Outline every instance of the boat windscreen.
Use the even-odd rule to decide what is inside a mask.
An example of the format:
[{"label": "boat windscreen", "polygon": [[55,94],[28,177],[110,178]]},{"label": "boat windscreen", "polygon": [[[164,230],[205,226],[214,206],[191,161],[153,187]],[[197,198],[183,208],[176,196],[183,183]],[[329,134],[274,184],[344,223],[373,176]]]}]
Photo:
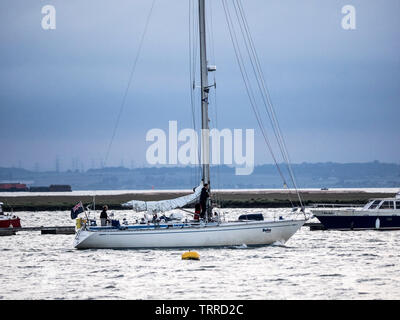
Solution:
[{"label": "boat windscreen", "polygon": [[370,206],[369,205],[368,209],[374,209],[380,204],[381,200],[374,200]]},{"label": "boat windscreen", "polygon": [[384,201],[379,208],[380,209],[394,209],[394,202],[392,201]]}]

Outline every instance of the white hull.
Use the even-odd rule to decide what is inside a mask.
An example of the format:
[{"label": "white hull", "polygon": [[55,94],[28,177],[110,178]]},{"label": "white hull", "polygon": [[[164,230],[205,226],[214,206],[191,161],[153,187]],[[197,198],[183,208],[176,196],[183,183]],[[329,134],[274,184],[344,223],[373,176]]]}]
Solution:
[{"label": "white hull", "polygon": [[183,248],[204,247],[235,246],[244,244],[249,246],[260,245],[267,245],[278,241],[284,244],[305,222],[305,220],[284,220],[280,221],[262,221],[222,223],[218,225],[195,226],[180,228],[157,229],[147,230],[125,230],[113,229],[102,231],[79,230],[75,237],[74,246],[79,249],[94,248],[113,248],[117,249],[128,248]]}]

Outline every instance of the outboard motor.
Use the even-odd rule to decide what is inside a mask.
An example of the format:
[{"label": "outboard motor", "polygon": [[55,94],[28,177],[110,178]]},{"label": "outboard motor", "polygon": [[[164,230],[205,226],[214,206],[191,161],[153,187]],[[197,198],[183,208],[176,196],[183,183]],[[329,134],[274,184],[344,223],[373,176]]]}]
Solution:
[{"label": "outboard motor", "polygon": [[243,215],[239,216],[239,220],[248,220],[263,221],[264,219],[263,215],[261,214],[245,214],[247,215]]}]

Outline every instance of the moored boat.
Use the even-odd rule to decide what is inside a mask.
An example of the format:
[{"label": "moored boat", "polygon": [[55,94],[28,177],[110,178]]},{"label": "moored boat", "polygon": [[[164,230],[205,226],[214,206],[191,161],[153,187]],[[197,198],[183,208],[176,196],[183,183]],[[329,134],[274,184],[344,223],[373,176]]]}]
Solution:
[{"label": "moored boat", "polygon": [[19,228],[21,227],[20,218],[12,214],[4,214],[2,207],[3,203],[1,201],[0,203],[0,228]]},{"label": "moored boat", "polygon": [[88,226],[79,229],[76,235],[74,244],[75,248],[81,249],[90,248],[182,248],[205,247],[234,246],[242,245],[255,246],[272,244],[277,242],[284,244],[304,224],[305,220],[301,219],[297,219],[286,220],[282,219],[275,221],[256,221],[248,220],[244,221],[216,222],[182,222],[138,224],[123,226],[118,225],[104,227]]},{"label": "moored boat", "polygon": [[[202,174],[199,186],[195,188],[191,194],[178,198],[159,201],[144,201],[132,200],[122,205],[137,212],[145,212],[142,223],[120,225],[118,220],[111,220],[111,225],[97,226],[87,215],[84,223],[78,220],[74,247],[79,249],[92,248],[182,248],[205,247],[234,246],[243,245],[249,246],[266,245],[278,242],[283,244],[294,234],[298,231],[308,218],[304,211],[302,202],[289,161],[289,157],[283,137],[263,79],[260,64],[248,32],[243,34],[253,50],[248,51],[252,64],[257,64],[257,68],[252,68],[257,79],[260,92],[265,109],[265,115],[271,123],[277,143],[298,197],[299,207],[293,211],[292,216],[286,219],[282,217],[276,220],[264,221],[263,217],[258,216],[253,219],[250,214],[242,213],[243,219],[232,221],[222,221],[219,214],[214,211],[211,201],[210,160],[210,133],[208,109],[210,89],[216,90],[216,83],[210,85],[207,73],[216,71],[216,67],[208,64],[206,44],[206,33],[205,0],[198,0],[198,29],[200,73],[200,90],[199,101],[201,108],[201,147],[199,160]],[[196,203],[202,208],[196,220],[166,218],[164,213],[179,208],[183,209],[186,205]],[[249,95],[250,103],[265,141],[267,149],[273,154],[263,123],[260,119],[260,112],[254,100],[254,95]],[[241,5],[239,12],[235,10],[242,31],[249,28]],[[237,55],[235,40],[232,36],[229,9],[223,4],[233,44]],[[71,210],[71,219],[83,211],[83,206],[81,202]],[[287,182],[283,175],[275,156],[272,156],[283,181],[283,186],[288,187]],[[243,78],[248,89],[247,77]],[[195,79],[191,78],[191,83],[195,83]],[[198,87],[193,84],[193,91]],[[238,61],[240,68],[242,62]],[[301,219],[297,217],[305,215]]]},{"label": "moored boat", "polygon": [[323,224],[326,229],[347,230],[368,230],[372,229],[379,230],[391,230],[400,229],[400,193],[393,198],[370,199],[367,204],[362,207],[349,207],[337,208],[331,207],[317,208],[311,209],[312,214]]}]

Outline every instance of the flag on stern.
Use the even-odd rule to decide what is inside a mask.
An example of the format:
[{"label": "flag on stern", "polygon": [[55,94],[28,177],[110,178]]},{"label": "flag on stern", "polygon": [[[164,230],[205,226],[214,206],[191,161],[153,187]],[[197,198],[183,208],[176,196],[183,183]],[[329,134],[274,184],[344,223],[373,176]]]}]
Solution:
[{"label": "flag on stern", "polygon": [[84,208],[82,204],[82,202],[80,202],[74,206],[71,210],[71,219],[75,219],[80,213],[84,212]]}]

